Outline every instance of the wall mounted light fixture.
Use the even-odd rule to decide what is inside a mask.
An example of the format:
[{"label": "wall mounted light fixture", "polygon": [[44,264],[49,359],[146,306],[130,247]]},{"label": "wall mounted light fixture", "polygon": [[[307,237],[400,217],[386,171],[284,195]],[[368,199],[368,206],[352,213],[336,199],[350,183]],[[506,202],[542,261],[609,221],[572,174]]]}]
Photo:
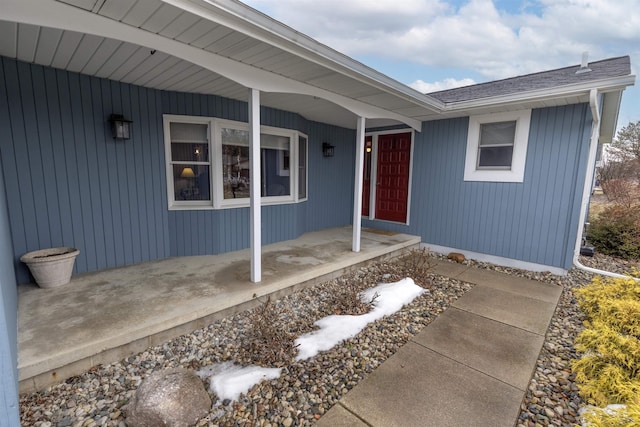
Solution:
[{"label": "wall mounted light fixture", "polygon": [[333,157],[334,155],[334,151],[335,147],[334,146],[329,144],[330,143],[323,142],[322,147],[323,158],[324,157]]},{"label": "wall mounted light fixture", "polygon": [[112,135],[114,139],[127,140],[131,138],[131,125],[132,121],[124,118],[124,116],[120,114],[110,114],[109,121],[111,124]]}]

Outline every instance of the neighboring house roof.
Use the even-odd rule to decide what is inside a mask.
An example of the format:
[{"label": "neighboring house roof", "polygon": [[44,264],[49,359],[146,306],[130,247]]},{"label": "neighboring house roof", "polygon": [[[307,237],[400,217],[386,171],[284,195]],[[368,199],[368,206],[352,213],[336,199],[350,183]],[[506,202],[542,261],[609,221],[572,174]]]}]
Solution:
[{"label": "neighboring house roof", "polygon": [[587,71],[581,70],[581,65],[572,66],[494,81],[451,89],[428,93],[428,95],[445,103],[459,102],[507,95],[525,92],[550,89],[579,83],[594,82],[615,77],[627,76],[631,74],[630,57],[625,56],[588,63]]},{"label": "neighboring house roof", "polygon": [[358,116],[366,117],[366,127],[394,125],[400,122],[419,130],[423,121],[493,112],[586,102],[591,88],[620,91],[634,82],[634,75],[603,75],[604,79],[583,85],[561,85],[451,102],[444,101],[435,96],[423,94],[235,0],[47,0],[0,0],[0,55],[42,65],[157,89],[216,95],[246,101],[248,86],[261,91],[261,105],[298,113],[307,119],[355,129]]}]

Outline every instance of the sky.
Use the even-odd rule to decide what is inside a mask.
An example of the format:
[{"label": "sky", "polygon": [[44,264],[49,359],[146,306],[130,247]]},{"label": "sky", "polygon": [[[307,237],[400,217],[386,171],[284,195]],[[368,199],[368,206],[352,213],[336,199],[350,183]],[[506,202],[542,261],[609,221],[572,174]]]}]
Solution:
[{"label": "sky", "polygon": [[[631,57],[632,73],[637,75],[640,68],[640,0],[242,0],[246,4],[352,58],[422,92],[428,92],[580,64],[583,52],[589,52],[589,61],[627,55]],[[618,127],[640,120],[640,82],[624,91]]]}]

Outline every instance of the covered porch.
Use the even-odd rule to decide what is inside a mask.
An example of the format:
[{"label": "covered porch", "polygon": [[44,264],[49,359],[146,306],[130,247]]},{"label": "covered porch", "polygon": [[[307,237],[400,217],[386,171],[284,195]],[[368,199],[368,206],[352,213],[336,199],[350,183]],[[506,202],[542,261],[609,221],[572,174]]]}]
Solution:
[{"label": "covered porch", "polygon": [[260,304],[256,297],[279,297],[300,288],[337,277],[350,269],[377,260],[400,255],[403,251],[418,247],[421,238],[415,236],[363,228],[360,253],[352,251],[352,227],[341,227],[307,233],[296,239],[264,246],[262,250],[263,278],[260,284],[250,283],[250,249],[218,255],[177,257],[75,276],[69,285],[53,289],[41,289],[34,285],[19,286],[18,311],[18,367],[21,393],[35,391],[83,372],[96,365],[113,362],[172,338],[205,326],[218,319]]}]

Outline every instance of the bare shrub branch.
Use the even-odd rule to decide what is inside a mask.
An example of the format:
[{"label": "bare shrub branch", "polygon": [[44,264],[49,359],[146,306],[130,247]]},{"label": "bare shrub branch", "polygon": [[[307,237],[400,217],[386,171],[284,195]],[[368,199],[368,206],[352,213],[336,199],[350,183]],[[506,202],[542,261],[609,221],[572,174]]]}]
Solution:
[{"label": "bare shrub branch", "polygon": [[243,358],[262,366],[279,367],[289,364],[295,356],[297,350],[295,344],[296,334],[288,331],[286,319],[290,318],[294,315],[287,310],[272,303],[270,296],[262,305],[252,310],[248,316],[250,323],[247,334],[240,350]]},{"label": "bare shrub branch", "polygon": [[413,279],[416,284],[424,288],[429,288],[430,286],[429,276],[435,265],[434,259],[426,248],[420,249],[413,249],[398,259],[397,263],[400,267],[400,271],[403,277],[409,277]]},{"label": "bare shrub branch", "polygon": [[332,297],[328,303],[331,309],[334,314],[349,315],[361,315],[370,311],[378,295],[377,294],[369,301],[363,301],[361,296],[363,291],[370,287],[377,285],[377,283],[371,281],[371,278],[364,275],[354,275],[349,277],[339,279],[340,286],[340,290]]}]

